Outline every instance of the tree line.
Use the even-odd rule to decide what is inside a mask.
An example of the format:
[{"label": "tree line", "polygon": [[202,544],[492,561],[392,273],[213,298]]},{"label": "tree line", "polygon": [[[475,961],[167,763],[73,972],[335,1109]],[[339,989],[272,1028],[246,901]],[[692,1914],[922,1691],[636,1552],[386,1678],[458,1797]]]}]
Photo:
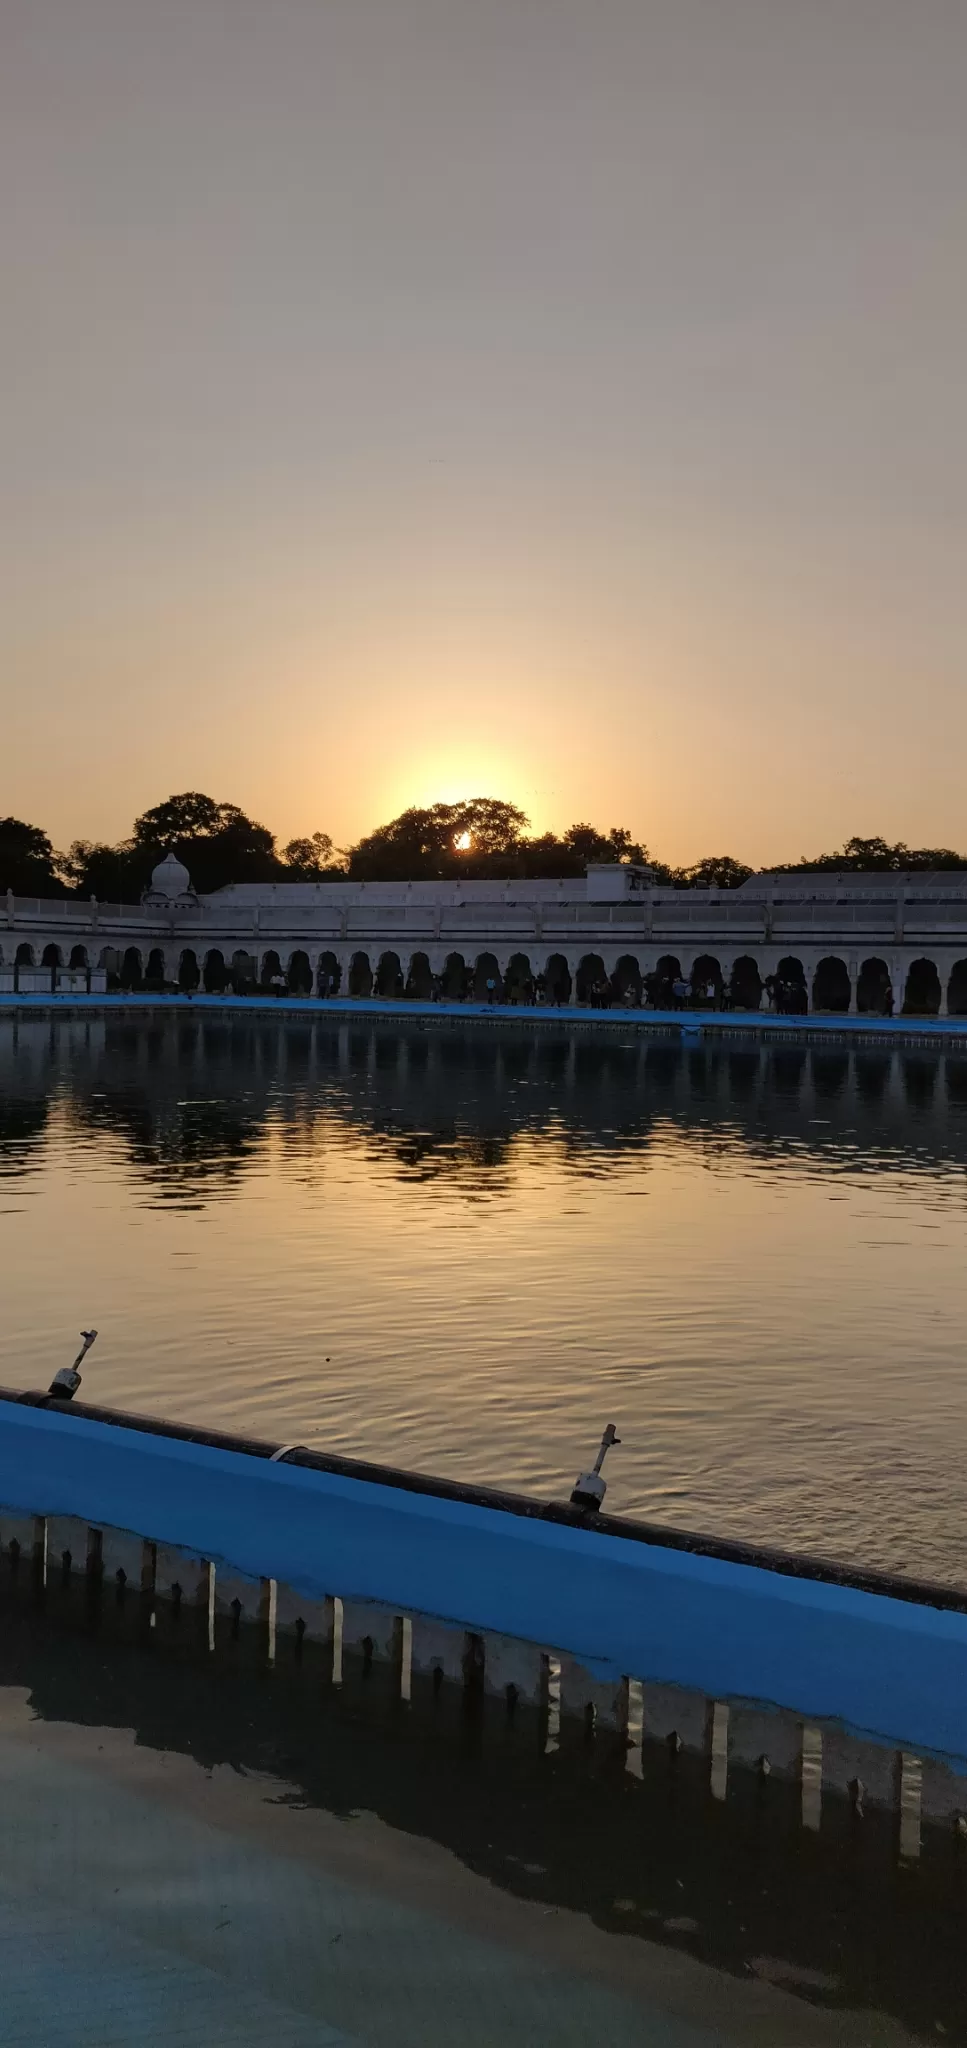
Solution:
[{"label": "tree line", "polygon": [[[12,816],[0,818],[0,888],[21,895],[93,895],[104,901],[138,901],[154,868],[169,850],[185,863],[197,892],[207,894],[233,882],[547,878],[581,877],[591,863],[649,864],[658,884],[682,888],[738,888],[754,871],[730,855],[708,856],[688,866],[672,867],[658,860],[623,826],[602,831],[581,821],[560,834],[529,835],[527,814],[509,802],[488,797],[410,808],[343,850],[322,830],[277,846],[274,834],[233,803],[220,802],[198,791],[168,797],[135,819],[129,836],[115,845],[81,839],[58,853],[43,829]],[[840,850],[781,864],[779,872],[884,872],[967,868],[967,856],[942,848],[911,848],[904,843],[854,837]]]}]

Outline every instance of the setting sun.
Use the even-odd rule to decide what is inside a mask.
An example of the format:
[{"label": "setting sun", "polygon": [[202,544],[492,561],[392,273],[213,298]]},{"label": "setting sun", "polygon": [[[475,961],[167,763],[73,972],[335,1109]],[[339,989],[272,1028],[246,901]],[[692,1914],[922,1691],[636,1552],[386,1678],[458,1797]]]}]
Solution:
[{"label": "setting sun", "polygon": [[455,849],[460,852],[469,851],[472,846],[472,835],[469,830],[465,830],[455,836],[454,843]]}]

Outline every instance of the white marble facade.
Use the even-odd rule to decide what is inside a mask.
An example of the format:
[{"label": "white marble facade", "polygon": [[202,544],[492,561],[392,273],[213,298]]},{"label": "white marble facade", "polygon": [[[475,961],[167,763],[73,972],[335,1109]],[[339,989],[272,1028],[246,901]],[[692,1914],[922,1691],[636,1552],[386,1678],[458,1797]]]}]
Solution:
[{"label": "white marble facade", "polygon": [[103,985],[232,986],[285,985],[310,993],[416,995],[469,993],[526,1001],[540,976],[549,1000],[592,1001],[596,989],[637,998],[643,981],[655,976],[666,986],[678,972],[703,989],[731,981],[735,1007],[750,1007],[769,976],[799,987],[809,1009],[910,1009],[936,1014],[967,1014],[967,874],[857,875],[758,875],[736,891],[680,891],[654,887],[646,868],[592,868],[586,877],[557,881],[387,883],[241,884],[199,898],[184,867],[168,855],[138,906],[75,900],[0,898],[0,987]]}]

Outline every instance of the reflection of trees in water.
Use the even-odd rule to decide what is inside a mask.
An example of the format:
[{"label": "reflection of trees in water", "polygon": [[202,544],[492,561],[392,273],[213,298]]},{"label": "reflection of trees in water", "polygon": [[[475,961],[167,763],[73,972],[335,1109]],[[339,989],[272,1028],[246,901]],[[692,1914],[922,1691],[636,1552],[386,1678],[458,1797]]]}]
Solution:
[{"label": "reflection of trees in water", "polygon": [[468,1132],[386,1131],[364,1135],[368,1155],[384,1164],[386,1142],[391,1145],[400,1175],[404,1179],[426,1185],[443,1180],[466,1183],[468,1191],[479,1191],[482,1178],[486,1177],[488,1193],[498,1193],[512,1184],[516,1133],[480,1137]]},{"label": "reflection of trees in water", "polygon": [[90,1097],[77,1092],[71,1099],[69,1113],[76,1130],[91,1137],[104,1132],[125,1139],[131,1163],[161,1196],[179,1197],[215,1179],[223,1182],[240,1178],[264,1143],[264,1122],[260,1113],[247,1113],[230,1101],[217,1098],[161,1104],[148,1094],[121,1092]]},{"label": "reflection of trees in water", "polygon": [[0,1179],[23,1174],[30,1169],[32,1159],[46,1132],[49,1114],[49,1099],[42,1095],[22,1097],[8,1092],[0,1085]]},{"label": "reflection of trees in water", "polygon": [[50,1099],[60,1097],[75,1133],[121,1139],[133,1165],[159,1195],[181,1199],[242,1178],[256,1160],[280,1147],[287,1172],[317,1178],[336,1143],[354,1143],[364,1158],[415,1183],[450,1182],[470,1193],[503,1193],[536,1144],[581,1175],[605,1175],[643,1162],[656,1138],[699,1149],[705,1162],[725,1164],[738,1153],[763,1162],[794,1155],[800,1167],[967,1165],[967,1059],[925,1053],[708,1042],[697,1049],[647,1037],[596,1036],[562,1029],[398,1029],[325,1020],[179,1018],[105,1021],[79,1035],[65,1024],[0,1025],[0,1156],[23,1169],[44,1140]]},{"label": "reflection of trees in water", "polygon": [[406,1123],[402,1108],[395,1119],[376,1114],[371,1124],[362,1121],[350,1095],[334,1089],[313,1097],[306,1096],[292,1106],[285,1128],[284,1143],[289,1172],[310,1181],[321,1172],[333,1146],[345,1141],[348,1132],[365,1161],[385,1171],[388,1156],[394,1160],[399,1178],[416,1183],[461,1182],[478,1193],[484,1176],[491,1194],[511,1185],[515,1141],[520,1134],[510,1130],[485,1136],[447,1123],[435,1128]]}]

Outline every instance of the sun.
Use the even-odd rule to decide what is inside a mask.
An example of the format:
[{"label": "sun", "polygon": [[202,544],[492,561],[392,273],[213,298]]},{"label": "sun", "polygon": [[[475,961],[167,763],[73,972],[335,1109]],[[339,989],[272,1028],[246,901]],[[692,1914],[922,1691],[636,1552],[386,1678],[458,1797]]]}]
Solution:
[{"label": "sun", "polygon": [[470,850],[473,844],[472,835],[469,830],[464,830],[455,836],[453,844],[456,850],[460,852],[465,852]]}]

